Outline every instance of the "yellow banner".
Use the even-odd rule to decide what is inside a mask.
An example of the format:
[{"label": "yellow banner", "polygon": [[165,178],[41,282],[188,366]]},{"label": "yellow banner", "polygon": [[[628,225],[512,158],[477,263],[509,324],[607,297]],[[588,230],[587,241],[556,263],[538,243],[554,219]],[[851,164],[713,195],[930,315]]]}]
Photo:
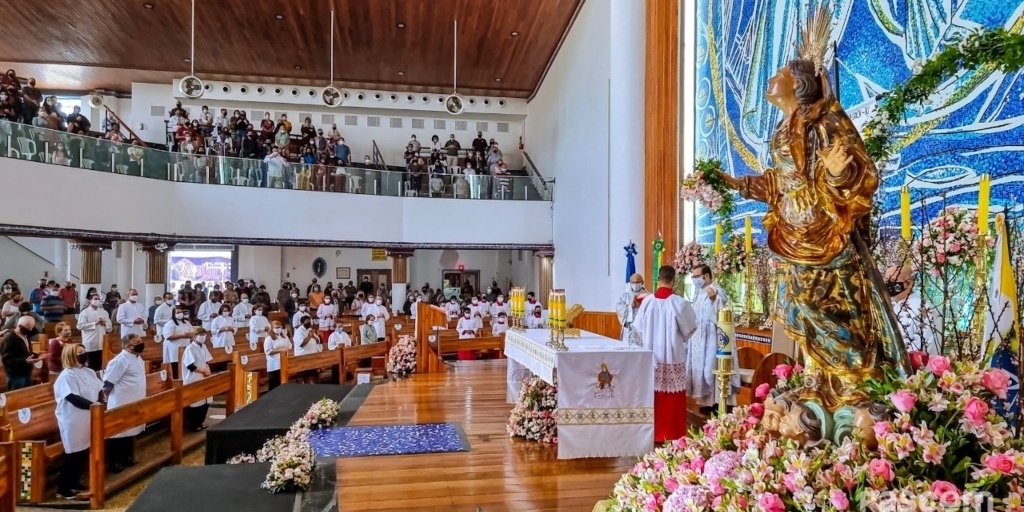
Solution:
[{"label": "yellow banner", "polygon": [[371,250],[371,261],[387,261],[387,253],[386,249],[379,249],[375,248]]}]

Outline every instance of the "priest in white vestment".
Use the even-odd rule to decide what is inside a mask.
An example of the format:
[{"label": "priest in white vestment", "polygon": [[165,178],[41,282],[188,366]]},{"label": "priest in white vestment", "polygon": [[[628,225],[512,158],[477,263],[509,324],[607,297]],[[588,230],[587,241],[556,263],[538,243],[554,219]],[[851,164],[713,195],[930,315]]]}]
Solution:
[{"label": "priest in white vestment", "polygon": [[913,290],[915,275],[909,264],[896,267],[890,267],[885,274],[885,281],[893,307],[898,320],[900,329],[908,350],[926,352],[930,355],[940,355],[942,351],[941,338],[935,334],[942,331],[942,320],[937,310]]},{"label": "priest in white vestment", "polygon": [[686,345],[696,330],[696,318],[690,303],[685,298],[672,294],[676,274],[673,267],[665,265],[659,269],[658,281],[659,287],[654,294],[643,299],[633,324],[640,334],[644,348],[653,351],[655,360],[654,435],[656,443],[677,439],[687,434],[686,385]]},{"label": "priest in white vestment", "polygon": [[634,273],[629,280],[627,291],[620,298],[616,306],[616,311],[621,327],[620,340],[628,343],[632,339],[637,342],[639,341],[639,336],[633,327],[633,323],[640,305],[643,300],[649,293],[644,287],[644,279],[640,274]]},{"label": "priest in white vestment", "polygon": [[[691,275],[696,291],[694,296],[693,307],[696,318],[696,332],[689,342],[687,348],[686,394],[690,397],[694,398],[705,414],[713,413],[713,407],[717,402],[717,378],[713,372],[716,368],[719,341],[717,320],[719,311],[729,308],[729,302],[727,294],[714,280],[709,265],[702,264],[694,267]],[[734,374],[731,380],[729,404],[733,405],[740,386],[739,374]],[[733,368],[739,368],[735,350],[733,351]]]}]

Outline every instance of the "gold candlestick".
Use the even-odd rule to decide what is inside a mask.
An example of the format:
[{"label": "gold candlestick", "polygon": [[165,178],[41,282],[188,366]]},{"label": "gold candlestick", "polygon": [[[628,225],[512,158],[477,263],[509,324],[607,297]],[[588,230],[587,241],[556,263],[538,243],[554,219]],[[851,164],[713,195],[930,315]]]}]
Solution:
[{"label": "gold candlestick", "polygon": [[719,392],[718,397],[719,415],[725,415],[727,411],[730,381],[734,374],[732,354],[735,336],[732,311],[728,309],[720,310],[718,315],[719,341],[720,345],[717,354],[717,368],[712,372],[718,377]]}]

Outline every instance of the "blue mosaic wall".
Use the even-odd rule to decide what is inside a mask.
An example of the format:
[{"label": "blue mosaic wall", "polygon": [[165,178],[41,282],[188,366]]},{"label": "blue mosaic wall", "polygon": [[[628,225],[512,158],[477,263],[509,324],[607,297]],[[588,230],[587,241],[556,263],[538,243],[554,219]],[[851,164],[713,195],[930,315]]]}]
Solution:
[{"label": "blue mosaic wall", "polygon": [[[1019,73],[1006,74],[983,68],[947,82],[929,104],[914,112],[906,128],[903,151],[885,165],[878,195],[883,229],[899,225],[899,186],[910,186],[916,224],[930,217],[942,205],[975,205],[979,174],[991,173],[994,212],[1002,206],[1019,209],[1017,198],[1024,198],[1024,127],[1024,86]],[[737,177],[759,172],[771,163],[767,151],[768,140],[781,112],[762,97],[769,78],[794,55],[793,45],[810,5],[824,3],[819,0],[697,0],[696,150],[697,158],[718,158]],[[837,43],[839,92],[844,107],[859,127],[868,119],[876,95],[911,76],[915,63],[924,60],[957,36],[982,28],[1004,27],[1014,32],[1024,32],[1024,2],[1011,0],[832,0],[833,40]],[[732,228],[741,231],[745,214],[755,217],[755,237],[764,239],[758,224],[766,206],[740,199]],[[699,241],[711,243],[714,235],[713,217],[699,208],[697,223]],[[830,51],[826,62],[834,61]]]}]

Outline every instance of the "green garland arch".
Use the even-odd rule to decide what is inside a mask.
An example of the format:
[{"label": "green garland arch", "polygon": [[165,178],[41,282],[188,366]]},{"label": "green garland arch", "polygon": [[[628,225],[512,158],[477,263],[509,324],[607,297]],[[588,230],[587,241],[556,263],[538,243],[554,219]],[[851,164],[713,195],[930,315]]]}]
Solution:
[{"label": "green garland arch", "polygon": [[902,84],[896,85],[891,91],[882,95],[876,113],[863,129],[864,143],[868,154],[876,164],[883,164],[898,150],[896,128],[907,119],[907,110],[912,106],[925,103],[938,89],[941,84],[963,71],[970,71],[988,65],[1004,72],[1014,72],[1024,67],[1024,35],[1011,33],[1002,28],[976,32],[944,48],[941,52],[922,64],[919,69],[915,66],[915,75]]}]

